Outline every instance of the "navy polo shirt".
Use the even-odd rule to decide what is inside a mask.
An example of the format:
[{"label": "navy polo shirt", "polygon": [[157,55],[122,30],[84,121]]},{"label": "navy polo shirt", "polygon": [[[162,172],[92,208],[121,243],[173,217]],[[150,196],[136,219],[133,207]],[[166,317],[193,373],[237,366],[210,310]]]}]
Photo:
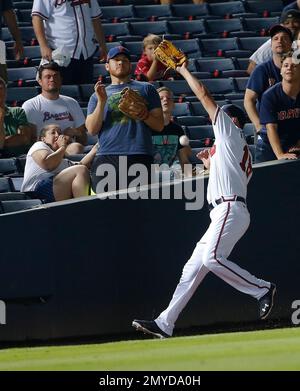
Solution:
[{"label": "navy polo shirt", "polygon": [[272,59],[257,66],[256,66],[249,79],[247,84],[247,88],[252,90],[258,94],[258,102],[260,103],[262,95],[266,90],[282,80],[280,72],[280,68],[277,67]]}]

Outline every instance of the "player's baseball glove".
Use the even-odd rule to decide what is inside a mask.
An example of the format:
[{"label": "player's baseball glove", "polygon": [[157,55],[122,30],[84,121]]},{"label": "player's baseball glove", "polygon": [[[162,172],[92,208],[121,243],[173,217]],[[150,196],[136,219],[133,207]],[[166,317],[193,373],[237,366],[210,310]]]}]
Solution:
[{"label": "player's baseball glove", "polygon": [[155,50],[154,53],[157,59],[162,63],[169,69],[171,68],[172,69],[176,70],[176,67],[181,66],[187,59],[186,55],[180,50],[171,42],[167,40],[163,40],[158,46]]},{"label": "player's baseball glove", "polygon": [[119,110],[124,114],[130,118],[137,120],[145,120],[149,114],[147,106],[147,102],[139,93],[132,89],[126,86],[121,92],[121,98],[118,105]]}]

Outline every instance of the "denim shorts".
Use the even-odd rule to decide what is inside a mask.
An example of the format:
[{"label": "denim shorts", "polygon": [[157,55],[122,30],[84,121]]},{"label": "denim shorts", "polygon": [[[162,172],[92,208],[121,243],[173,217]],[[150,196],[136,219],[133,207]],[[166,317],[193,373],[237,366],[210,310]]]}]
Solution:
[{"label": "denim shorts", "polygon": [[34,191],[35,192],[37,197],[46,201],[47,202],[55,202],[55,198],[53,192],[53,179],[54,177],[53,176],[46,179],[39,181]]}]

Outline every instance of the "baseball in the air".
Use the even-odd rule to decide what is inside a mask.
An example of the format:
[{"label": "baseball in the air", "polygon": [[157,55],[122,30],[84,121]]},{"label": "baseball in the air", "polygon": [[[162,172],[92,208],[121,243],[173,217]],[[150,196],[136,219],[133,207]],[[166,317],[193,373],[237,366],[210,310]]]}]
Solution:
[{"label": "baseball in the air", "polygon": [[189,139],[186,135],[182,135],[179,139],[180,144],[183,146],[188,146],[189,144]]}]

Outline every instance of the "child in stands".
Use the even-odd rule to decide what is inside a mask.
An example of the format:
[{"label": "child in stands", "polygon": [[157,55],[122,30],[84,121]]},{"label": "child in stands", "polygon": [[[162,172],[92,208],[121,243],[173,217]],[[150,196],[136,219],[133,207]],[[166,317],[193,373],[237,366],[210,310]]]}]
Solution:
[{"label": "child in stands", "polygon": [[167,79],[166,70],[167,70],[165,66],[155,58],[154,51],[158,45],[163,41],[158,35],[150,34],[144,38],[143,43],[144,50],[142,55],[136,66],[135,75],[142,79],[146,81],[151,81],[163,79]]}]

